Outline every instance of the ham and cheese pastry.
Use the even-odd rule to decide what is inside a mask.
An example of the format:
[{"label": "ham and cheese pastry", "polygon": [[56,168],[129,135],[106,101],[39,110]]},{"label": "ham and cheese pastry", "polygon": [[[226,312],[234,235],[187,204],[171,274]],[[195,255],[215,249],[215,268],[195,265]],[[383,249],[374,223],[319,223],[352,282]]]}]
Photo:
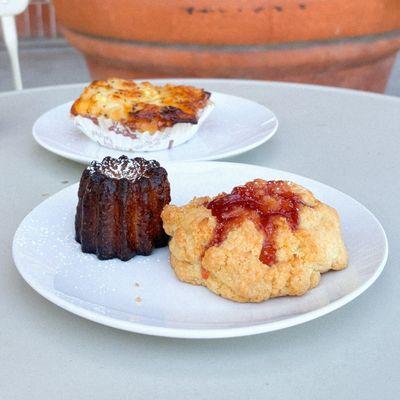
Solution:
[{"label": "ham and cheese pastry", "polygon": [[106,80],[92,82],[72,105],[71,112],[75,124],[87,136],[101,145],[115,149],[132,151],[136,150],[147,151],[167,149],[183,143],[190,139],[196,132],[201,124],[212,109],[209,92],[191,86],[173,85],[156,86],[148,82],[136,82],[114,78]]}]

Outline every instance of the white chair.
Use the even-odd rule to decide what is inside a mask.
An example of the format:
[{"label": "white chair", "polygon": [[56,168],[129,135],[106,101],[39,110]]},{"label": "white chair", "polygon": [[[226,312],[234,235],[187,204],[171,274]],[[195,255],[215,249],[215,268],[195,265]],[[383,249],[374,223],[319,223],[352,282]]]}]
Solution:
[{"label": "white chair", "polygon": [[2,25],[3,35],[5,43],[11,61],[15,90],[22,90],[22,82],[18,54],[18,39],[15,21],[15,15],[22,13],[26,9],[29,0],[0,0],[0,14]]}]

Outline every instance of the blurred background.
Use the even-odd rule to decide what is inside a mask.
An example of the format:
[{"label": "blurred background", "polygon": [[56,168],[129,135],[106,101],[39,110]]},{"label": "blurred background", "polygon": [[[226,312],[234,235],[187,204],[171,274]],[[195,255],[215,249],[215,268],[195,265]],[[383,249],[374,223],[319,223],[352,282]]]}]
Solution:
[{"label": "blurred background", "polygon": [[[18,51],[24,88],[81,82],[113,76],[140,79],[154,77],[207,77],[261,79],[311,83],[360,89],[400,96],[400,0],[208,0],[34,0],[15,18],[18,35]],[[0,56],[0,91],[13,90],[13,77],[7,48],[1,39]],[[1,0],[3,4],[17,0]]]}]

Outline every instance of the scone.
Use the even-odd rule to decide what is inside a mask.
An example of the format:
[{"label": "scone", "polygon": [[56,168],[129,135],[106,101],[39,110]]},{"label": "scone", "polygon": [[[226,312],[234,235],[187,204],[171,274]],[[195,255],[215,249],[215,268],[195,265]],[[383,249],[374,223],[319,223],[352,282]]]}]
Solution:
[{"label": "scone", "polygon": [[260,302],[277,296],[299,296],[318,285],[322,273],[332,269],[340,270],[346,267],[348,256],[341,234],[339,218],[337,212],[332,208],[316,199],[311,192],[296,184],[284,181],[266,181],[257,179],[242,186],[235,187],[230,194],[223,193],[213,198],[206,197],[193,199],[189,204],[182,206],[167,205],[161,215],[166,233],[172,237],[169,244],[171,264],[178,278],[185,282],[206,287],[222,297],[240,302]]},{"label": "scone", "polygon": [[75,125],[87,136],[101,145],[114,149],[132,151],[152,151],[172,148],[189,140],[197,131],[200,126],[211,111],[213,105],[210,99],[210,93],[192,86],[172,85],[157,86],[147,82],[138,83],[128,80],[113,78],[106,80],[92,82],[72,105],[71,112]]}]

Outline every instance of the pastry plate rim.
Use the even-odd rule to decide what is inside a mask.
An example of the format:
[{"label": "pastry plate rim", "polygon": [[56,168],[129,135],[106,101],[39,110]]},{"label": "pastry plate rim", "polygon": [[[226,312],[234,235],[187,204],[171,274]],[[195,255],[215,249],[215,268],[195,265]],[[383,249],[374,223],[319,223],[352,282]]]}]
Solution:
[{"label": "pastry plate rim", "polygon": [[[168,163],[175,162],[210,161],[224,159],[242,154],[252,150],[260,146],[272,138],[278,130],[279,126],[279,121],[275,113],[268,107],[258,102],[242,96],[238,96],[217,91],[211,91],[212,94],[230,97],[243,100],[247,102],[255,103],[256,105],[264,108],[271,116],[265,123],[272,123],[274,124],[270,132],[258,140],[245,146],[239,147],[233,150],[223,151],[220,154],[179,160],[164,160],[160,159],[159,161]],[[32,135],[35,141],[43,148],[52,153],[67,159],[83,164],[87,164],[95,158],[92,157],[75,154],[53,146],[44,139],[42,138],[42,134],[38,131],[38,127],[44,117],[51,113],[57,108],[71,106],[74,101],[72,100],[55,106],[41,114],[35,121],[32,127]],[[152,151],[142,152],[140,151],[138,156],[152,158],[152,154],[158,153]],[[132,156],[135,152],[128,152],[121,150],[114,150],[123,153],[127,153]],[[107,150],[107,147],[97,145]],[[161,150],[164,152],[169,150]],[[204,129],[202,126],[200,129]]]},{"label": "pastry plate rim", "polygon": [[355,203],[371,216],[379,230],[384,242],[383,256],[379,265],[369,279],[349,293],[317,309],[277,321],[230,328],[209,328],[201,329],[164,327],[120,320],[114,317],[105,316],[65,300],[52,291],[44,288],[24,273],[24,269],[19,263],[19,256],[16,244],[18,236],[24,223],[38,207],[51,200],[55,196],[74,187],[78,188],[79,181],[59,191],[39,204],[24,217],[17,229],[14,236],[12,246],[12,254],[16,268],[24,280],[38,293],[49,301],[66,310],[83,318],[114,328],[130,332],[162,337],[193,339],[209,339],[239,337],[271,332],[299,325],[318,318],[334,311],[349,303],[363,293],[375,282],[382,272],[387,262],[388,256],[388,242],[386,233],[381,223],[371,211],[361,203],[349,195],[331,186],[309,178],[287,171],[251,164],[224,162],[174,161],[165,163],[164,167],[168,169],[168,165],[185,163],[196,164],[220,164],[240,166],[244,167],[249,166],[260,167],[278,174],[291,174],[303,180],[333,189],[348,198]]}]

